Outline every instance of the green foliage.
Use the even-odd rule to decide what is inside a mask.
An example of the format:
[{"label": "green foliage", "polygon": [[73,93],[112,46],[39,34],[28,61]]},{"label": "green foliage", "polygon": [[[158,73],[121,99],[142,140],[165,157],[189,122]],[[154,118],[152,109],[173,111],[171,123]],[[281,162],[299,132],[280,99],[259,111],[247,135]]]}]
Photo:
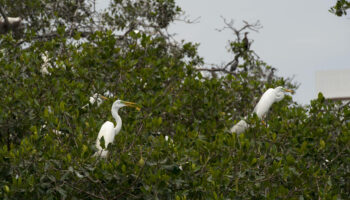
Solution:
[{"label": "green foliage", "polygon": [[[20,46],[10,34],[1,36],[0,69],[0,88],[2,92],[0,110],[0,199],[7,199],[266,199],[347,199],[350,195],[349,185],[350,173],[350,107],[327,101],[321,94],[306,107],[299,106],[288,97],[273,106],[264,126],[256,116],[248,117],[247,122],[252,125],[247,132],[238,136],[230,134],[228,130],[236,121],[250,113],[259,97],[267,88],[279,85],[294,87],[289,80],[274,76],[267,82],[266,77],[270,66],[246,53],[241,69],[246,66],[248,70],[238,70],[236,74],[213,77],[205,76],[195,68],[203,63],[197,52],[197,46],[191,43],[174,43],[163,35],[131,30],[121,38],[110,30],[94,32],[83,41],[78,35],[70,39],[64,34],[47,41],[31,41],[29,46]],[[96,152],[95,143],[99,129],[106,120],[114,121],[110,113],[110,107],[116,98],[136,102],[142,106],[141,112],[128,108],[121,109],[120,114],[123,120],[123,127],[113,143],[108,146],[109,156],[103,160],[92,156]],[[126,4],[115,0],[109,14],[111,20],[124,19],[126,23],[137,20],[132,13],[141,10],[153,11],[143,15],[150,22],[161,26],[159,13],[154,10],[169,9],[175,13],[180,11],[172,1],[130,1]],[[90,97],[95,93],[103,94],[108,91],[116,96],[104,102],[99,107],[95,104],[87,106]],[[48,73],[42,73],[43,53],[48,57]],[[170,23],[175,18],[166,16]],[[120,30],[124,30],[124,25],[120,25]]]},{"label": "green foliage", "polygon": [[337,0],[337,1],[336,5],[331,8],[330,11],[332,13],[340,17],[340,16],[347,15],[347,10],[350,9],[350,2],[346,0]]}]

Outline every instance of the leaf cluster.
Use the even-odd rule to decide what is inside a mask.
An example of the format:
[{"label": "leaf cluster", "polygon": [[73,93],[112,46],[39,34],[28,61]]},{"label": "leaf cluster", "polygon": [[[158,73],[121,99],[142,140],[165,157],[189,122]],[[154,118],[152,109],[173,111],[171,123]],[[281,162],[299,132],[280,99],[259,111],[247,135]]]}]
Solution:
[{"label": "leaf cluster", "polygon": [[331,6],[330,12],[340,17],[340,16],[347,15],[347,10],[350,9],[350,2],[346,0],[337,0],[336,4],[332,7]]}]

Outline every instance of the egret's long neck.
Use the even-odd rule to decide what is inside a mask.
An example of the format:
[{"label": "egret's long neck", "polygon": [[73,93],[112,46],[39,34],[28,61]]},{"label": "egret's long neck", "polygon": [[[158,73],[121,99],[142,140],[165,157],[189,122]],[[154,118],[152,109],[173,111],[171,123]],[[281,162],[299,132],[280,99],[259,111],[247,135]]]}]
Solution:
[{"label": "egret's long neck", "polygon": [[122,126],[122,122],[121,118],[118,113],[118,110],[112,110],[112,114],[116,121],[116,126],[114,130],[115,130],[115,134],[118,134],[120,131]]}]

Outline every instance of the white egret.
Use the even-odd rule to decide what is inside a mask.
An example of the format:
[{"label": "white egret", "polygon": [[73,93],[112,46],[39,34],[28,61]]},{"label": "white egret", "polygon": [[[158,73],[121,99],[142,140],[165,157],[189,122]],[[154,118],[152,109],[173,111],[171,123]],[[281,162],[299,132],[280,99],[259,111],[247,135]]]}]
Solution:
[{"label": "white egret", "polygon": [[105,97],[111,98],[114,97],[114,94],[108,90],[103,94]]},{"label": "white egret", "polygon": [[7,17],[7,19],[0,19],[0,33],[5,33],[9,30],[13,30],[17,29],[20,25],[22,21],[23,20],[19,17]]},{"label": "white egret", "polygon": [[[90,96],[89,101],[90,104],[94,104],[96,101],[97,107],[101,105],[103,102],[103,101],[108,99],[108,98],[100,94],[96,93],[92,96]],[[82,107],[83,108],[85,108],[89,106],[89,104],[87,104]]]},{"label": "white egret", "polygon": [[48,70],[48,68],[52,68],[51,67],[49,63],[50,59],[51,60],[48,56],[48,52],[46,50],[44,54],[43,52],[41,55],[41,57],[44,63],[41,65],[41,69],[40,70],[43,75],[51,75],[51,74]]},{"label": "white egret", "polygon": [[94,154],[96,155],[94,156],[99,155],[102,157],[106,157],[108,153],[108,150],[102,148],[100,144],[100,141],[102,137],[104,137],[105,147],[106,149],[108,145],[114,141],[114,137],[120,132],[122,125],[122,120],[118,113],[119,109],[126,106],[133,107],[134,107],[138,110],[140,110],[140,108],[134,103],[120,100],[116,100],[113,104],[111,110],[112,115],[115,119],[116,120],[116,124],[115,128],[113,122],[108,121],[103,124],[99,132],[96,143],[96,147],[99,151]]},{"label": "white egret", "polygon": [[99,106],[103,103],[103,101],[108,99],[108,98],[100,94],[96,93],[94,95],[89,98],[89,102],[92,104],[94,104],[96,101],[98,107]]},{"label": "white egret", "polygon": [[[255,107],[253,112],[256,113],[259,119],[263,119],[266,115],[273,103],[281,101],[284,97],[285,96],[285,92],[288,92],[293,93],[293,91],[288,89],[283,88],[282,86],[279,86],[275,88],[270,88],[264,93]],[[242,119],[230,129],[231,133],[234,133],[239,134],[245,131],[248,127],[248,125],[244,119]]]},{"label": "white egret", "polygon": [[265,117],[268,111],[272,105],[273,103],[281,101],[284,97],[285,96],[285,92],[288,92],[293,93],[293,91],[288,89],[286,89],[280,86],[279,86],[275,88],[270,88],[263,94],[258,103],[254,109],[254,111],[260,119]]},{"label": "white egret", "polygon": [[10,24],[19,23],[22,21],[21,17],[8,17],[8,20]]},{"label": "white egret", "polygon": [[[41,53],[41,58],[43,62],[43,64],[41,66],[40,71],[42,74],[43,75],[51,75],[51,72],[50,74],[49,69],[56,68],[56,69],[60,68],[62,69],[66,69],[66,68],[65,64],[61,61],[57,61],[51,56],[50,58],[50,55],[48,51],[43,52],[45,53]],[[75,72],[75,70],[76,69],[72,68],[72,71]]]}]

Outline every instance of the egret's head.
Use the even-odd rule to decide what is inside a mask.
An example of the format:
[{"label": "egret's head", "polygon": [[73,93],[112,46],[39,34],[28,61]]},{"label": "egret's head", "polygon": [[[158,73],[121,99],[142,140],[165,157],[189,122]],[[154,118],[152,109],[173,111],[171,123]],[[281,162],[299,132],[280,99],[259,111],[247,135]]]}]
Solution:
[{"label": "egret's head", "polygon": [[136,105],[136,103],[125,101],[121,100],[117,100],[113,103],[112,108],[112,110],[116,110],[114,109],[118,110],[120,108],[127,106],[131,107],[135,107],[138,110],[140,110],[140,107]]},{"label": "egret's head", "polygon": [[277,101],[281,101],[283,99],[286,92],[294,93],[294,91],[292,90],[287,89],[282,87],[283,86],[279,86],[274,89],[275,95],[276,96],[275,99]]}]

